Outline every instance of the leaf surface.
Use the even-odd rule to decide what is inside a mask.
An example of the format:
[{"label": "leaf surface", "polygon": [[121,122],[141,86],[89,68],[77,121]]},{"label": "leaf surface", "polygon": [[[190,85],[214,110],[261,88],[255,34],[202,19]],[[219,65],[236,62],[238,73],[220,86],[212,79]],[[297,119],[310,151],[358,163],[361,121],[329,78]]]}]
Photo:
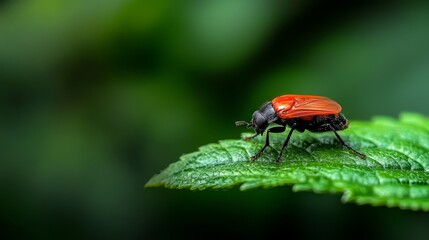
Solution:
[{"label": "leaf surface", "polygon": [[259,159],[253,162],[248,159],[264,145],[265,137],[257,137],[251,141],[237,140],[223,140],[215,144],[210,144],[200,147],[198,151],[182,156],[179,161],[172,164],[159,174],[150,179],[145,187],[164,187],[176,189],[189,189],[193,190],[220,189],[235,187],[245,190],[260,187],[268,188],[292,184],[295,191],[313,191],[319,193],[342,193],[343,202],[354,202],[361,204],[381,205],[408,209],[429,211],[429,119],[418,114],[404,112],[399,119],[378,116],[371,121],[352,121],[349,128],[339,133],[348,144],[367,155],[367,159],[361,159],[340,145],[332,133],[312,133],[307,131],[303,133],[294,133],[280,164],[274,162],[280,147],[286,137],[287,132],[280,134],[271,134],[271,145]]}]

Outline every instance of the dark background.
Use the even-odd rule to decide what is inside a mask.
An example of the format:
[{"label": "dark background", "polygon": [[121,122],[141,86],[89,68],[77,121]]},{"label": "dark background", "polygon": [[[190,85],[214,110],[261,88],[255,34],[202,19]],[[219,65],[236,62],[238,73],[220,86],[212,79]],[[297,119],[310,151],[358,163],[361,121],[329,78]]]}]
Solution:
[{"label": "dark background", "polygon": [[341,203],[339,195],[317,194],[305,192],[293,193],[289,187],[241,192],[237,190],[194,192],[183,190],[147,189],[143,187],[149,178],[180,158],[182,154],[196,151],[199,146],[223,139],[238,138],[244,129],[233,126],[235,120],[250,120],[252,112],[263,102],[283,93],[312,94],[327,96],[340,102],[348,119],[368,120],[375,115],[397,116],[404,111],[413,111],[428,115],[429,63],[429,4],[424,1],[362,1],[346,4],[342,1],[297,1],[247,0],[176,1],[100,0],[85,1],[30,0],[26,1],[1,1],[0,6],[0,209],[3,234],[12,238],[63,239],[91,238],[118,239],[181,239],[215,237],[267,238],[277,236],[284,238],[293,235],[304,238],[343,238],[354,237],[400,239],[424,239],[429,234],[429,217],[427,213]]}]

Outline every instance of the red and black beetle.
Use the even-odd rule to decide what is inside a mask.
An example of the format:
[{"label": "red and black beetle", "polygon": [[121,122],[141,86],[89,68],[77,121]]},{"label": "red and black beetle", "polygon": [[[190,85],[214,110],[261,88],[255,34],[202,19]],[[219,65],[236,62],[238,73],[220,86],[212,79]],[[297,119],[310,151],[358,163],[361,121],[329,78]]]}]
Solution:
[{"label": "red and black beetle", "polygon": [[338,135],[337,131],[346,129],[348,126],[348,121],[341,112],[342,108],[338,103],[326,97],[309,95],[282,95],[262,105],[258,110],[253,113],[251,122],[237,121],[236,126],[245,125],[249,128],[255,129],[255,135],[245,138],[246,141],[264,133],[270,123],[275,123],[281,125],[276,127],[269,128],[267,131],[265,144],[261,150],[255,155],[251,157],[252,161],[258,159],[270,143],[269,133],[277,133],[284,132],[287,124],[291,128],[275,162],[280,162],[283,151],[287,146],[290,140],[291,135],[294,130],[301,132],[308,130],[312,132],[321,132],[332,131],[341,144],[355,154],[362,158],[367,156],[357,151],[345,143],[342,138]]}]

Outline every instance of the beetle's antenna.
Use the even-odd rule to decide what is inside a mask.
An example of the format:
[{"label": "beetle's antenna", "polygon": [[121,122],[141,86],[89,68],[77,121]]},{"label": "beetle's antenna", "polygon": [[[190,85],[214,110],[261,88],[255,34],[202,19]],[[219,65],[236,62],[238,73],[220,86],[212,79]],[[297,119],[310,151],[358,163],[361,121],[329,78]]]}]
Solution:
[{"label": "beetle's antenna", "polygon": [[246,128],[251,129],[249,128],[253,128],[253,124],[251,123],[249,123],[245,121],[237,121],[235,122],[236,126],[239,126],[246,125]]},{"label": "beetle's antenna", "polygon": [[235,124],[237,126],[248,125],[250,124],[245,121],[236,121]]}]

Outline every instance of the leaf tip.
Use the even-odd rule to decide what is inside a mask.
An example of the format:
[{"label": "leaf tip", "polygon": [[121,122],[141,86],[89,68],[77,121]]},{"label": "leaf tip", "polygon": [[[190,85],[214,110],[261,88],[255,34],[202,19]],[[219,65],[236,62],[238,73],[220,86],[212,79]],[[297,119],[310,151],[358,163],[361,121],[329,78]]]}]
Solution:
[{"label": "leaf tip", "polygon": [[144,188],[151,188],[160,187],[164,186],[164,185],[160,179],[159,174],[157,175],[155,175],[149,179],[149,180],[144,186]]}]

